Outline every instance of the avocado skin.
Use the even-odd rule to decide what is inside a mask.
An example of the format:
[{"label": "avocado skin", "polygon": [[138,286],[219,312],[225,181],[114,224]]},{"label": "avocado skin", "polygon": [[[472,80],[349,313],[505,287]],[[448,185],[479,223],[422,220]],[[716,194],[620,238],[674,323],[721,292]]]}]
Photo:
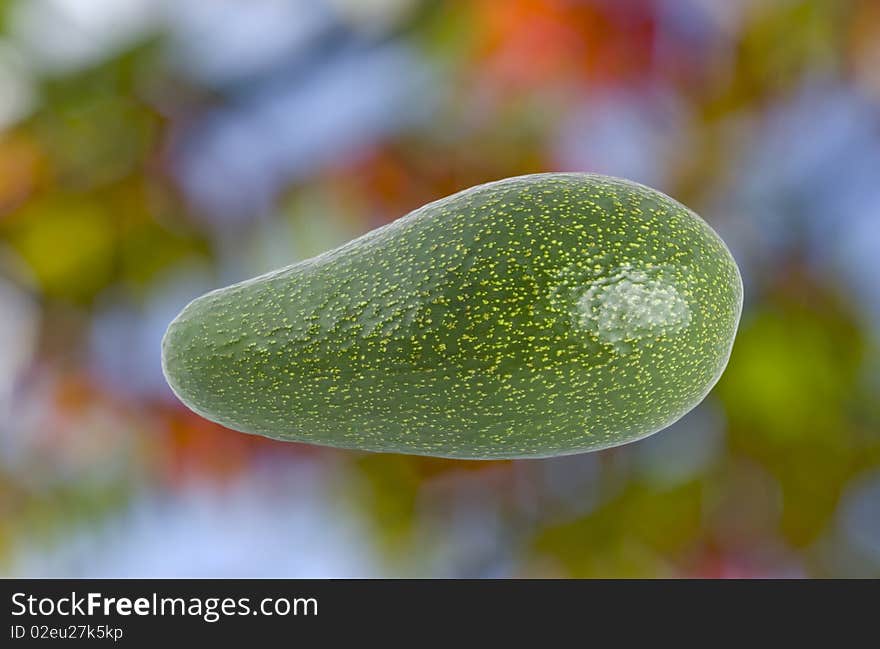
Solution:
[{"label": "avocado skin", "polygon": [[743,289],[737,265],[721,239],[692,211],[656,190],[624,180],[595,175],[554,173],[517,177],[477,186],[434,202],[325,254],[196,298],[171,323],[162,342],[162,363],[167,381],[181,401],[200,415],[233,429],[279,439],[354,449],[470,459],[536,458],[592,451],[634,441],[670,425],[699,403],[717,381],[728,360],[741,313]]}]

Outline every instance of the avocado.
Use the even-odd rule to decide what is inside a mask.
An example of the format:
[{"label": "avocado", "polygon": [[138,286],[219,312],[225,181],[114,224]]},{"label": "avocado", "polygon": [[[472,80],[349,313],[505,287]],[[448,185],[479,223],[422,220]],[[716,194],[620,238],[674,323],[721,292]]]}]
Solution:
[{"label": "avocado", "polygon": [[312,259],[206,294],[187,305],[168,328],[161,347],[165,378],[181,401],[200,415],[233,429],[279,439],[353,449],[471,459],[538,458],[597,450],[634,441],[667,427],[697,405],[717,381],[728,360],[741,313],[743,290],[738,267],[722,240],[697,214],[660,192],[626,180],[579,173],[548,173],[511,178],[476,186],[428,204],[391,223]]}]

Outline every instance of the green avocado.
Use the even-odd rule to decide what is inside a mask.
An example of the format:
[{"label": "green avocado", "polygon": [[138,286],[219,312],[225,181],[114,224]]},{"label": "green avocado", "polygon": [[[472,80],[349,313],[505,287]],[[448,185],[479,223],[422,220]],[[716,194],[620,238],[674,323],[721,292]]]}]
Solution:
[{"label": "green avocado", "polygon": [[193,411],[225,426],[278,439],[354,449],[472,459],[537,458],[591,451],[628,443],[667,427],[697,405],[717,381],[729,358],[742,307],[742,281],[735,262],[722,240],[692,211],[658,191],[624,180],[588,174],[554,173],[516,177],[474,187],[431,203],[323,255],[207,294],[191,302],[169,326],[162,344],[163,370],[172,390]]}]

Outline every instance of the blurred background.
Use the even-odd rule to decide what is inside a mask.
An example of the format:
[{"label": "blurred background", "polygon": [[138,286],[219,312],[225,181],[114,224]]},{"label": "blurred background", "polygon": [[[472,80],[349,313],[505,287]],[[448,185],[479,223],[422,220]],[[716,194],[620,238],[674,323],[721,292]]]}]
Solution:
[{"label": "blurred background", "polygon": [[[1,0],[0,5],[0,575],[31,577],[880,577],[880,1],[862,0]],[[610,451],[541,461],[469,462],[348,452],[276,442],[228,431],[189,412],[176,401],[161,377],[159,342],[167,324],[184,304],[202,292],[309,257],[458,189],[508,176],[554,170],[592,171],[627,177],[657,187],[696,209],[726,240],[740,264],[746,287],[745,311],[729,368],[708,399],[678,424],[644,441]]]}]

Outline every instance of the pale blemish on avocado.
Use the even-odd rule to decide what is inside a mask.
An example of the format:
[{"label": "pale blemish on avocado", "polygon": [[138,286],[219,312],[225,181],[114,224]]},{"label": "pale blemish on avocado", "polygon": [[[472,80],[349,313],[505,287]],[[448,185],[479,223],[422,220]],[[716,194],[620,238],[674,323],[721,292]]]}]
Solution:
[{"label": "pale blemish on avocado", "polygon": [[742,306],[742,283],[735,262],[719,237],[693,212],[660,192],[628,181],[586,174],[539,174],[481,185],[432,203],[319,257],[208,294],[190,303],[169,327],[163,342],[163,366],[168,382],[183,402],[201,415],[234,429],[281,439],[357,449],[476,459],[542,457],[600,449],[629,442],[666,427],[700,402],[718,379],[729,357]]},{"label": "pale blemish on avocado", "polygon": [[632,350],[631,343],[641,339],[675,335],[689,324],[690,310],[687,303],[671,281],[664,281],[655,269],[637,269],[626,265],[620,270],[590,284],[577,301],[574,316],[578,326],[596,335],[599,340],[610,344],[623,354]]}]

